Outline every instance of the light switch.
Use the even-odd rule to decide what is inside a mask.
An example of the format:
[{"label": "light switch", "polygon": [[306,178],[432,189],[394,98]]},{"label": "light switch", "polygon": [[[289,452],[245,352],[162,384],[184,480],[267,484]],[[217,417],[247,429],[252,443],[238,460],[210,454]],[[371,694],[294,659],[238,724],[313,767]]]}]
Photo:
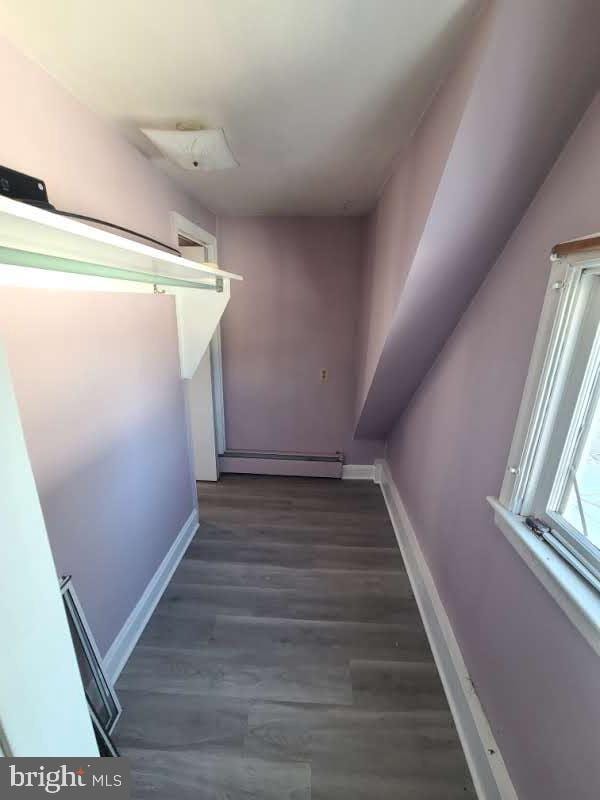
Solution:
[{"label": "light switch", "polygon": [[328,371],[326,368],[322,368],[320,373],[320,377],[321,383],[327,382],[328,378]]}]

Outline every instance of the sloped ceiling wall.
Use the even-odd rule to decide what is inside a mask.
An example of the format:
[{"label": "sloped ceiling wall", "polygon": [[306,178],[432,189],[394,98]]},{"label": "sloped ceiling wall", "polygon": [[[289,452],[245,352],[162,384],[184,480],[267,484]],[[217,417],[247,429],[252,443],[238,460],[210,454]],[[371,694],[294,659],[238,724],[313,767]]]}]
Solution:
[{"label": "sloped ceiling wall", "polygon": [[406,280],[409,273],[443,173],[480,60],[487,29],[484,24],[477,27],[475,36],[460,61],[429,108],[417,132],[404,152],[400,154],[396,165],[369,220],[361,316],[359,323],[359,362],[357,385],[357,413],[362,410]]},{"label": "sloped ceiling wall", "polygon": [[[549,3],[545,0],[497,0],[484,11],[476,31],[453,74],[442,87],[383,192],[371,219],[361,335],[356,428],[357,435],[376,438],[386,435],[406,405],[514,229],[597,88],[600,71],[600,51],[596,41],[600,20],[600,5],[594,0]],[[382,284],[392,288],[393,310],[381,308]]]}]

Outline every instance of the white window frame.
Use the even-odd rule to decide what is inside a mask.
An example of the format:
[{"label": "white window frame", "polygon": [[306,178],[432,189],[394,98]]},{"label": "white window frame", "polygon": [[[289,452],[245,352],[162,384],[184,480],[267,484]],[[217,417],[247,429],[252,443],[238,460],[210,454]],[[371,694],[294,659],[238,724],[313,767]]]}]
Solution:
[{"label": "white window frame", "polygon": [[[575,361],[575,344],[580,334],[592,287],[597,291],[595,280],[600,281],[600,251],[594,251],[553,259],[549,281],[504,479],[499,498],[487,498],[495,512],[495,521],[508,540],[595,650],[600,655],[600,583],[572,548],[572,541],[563,539],[552,515],[539,514],[539,509],[546,506],[551,494],[545,464],[553,452],[552,424],[558,408],[565,399],[569,375]],[[524,523],[528,515],[541,516],[553,529],[544,530],[540,538]]]}]

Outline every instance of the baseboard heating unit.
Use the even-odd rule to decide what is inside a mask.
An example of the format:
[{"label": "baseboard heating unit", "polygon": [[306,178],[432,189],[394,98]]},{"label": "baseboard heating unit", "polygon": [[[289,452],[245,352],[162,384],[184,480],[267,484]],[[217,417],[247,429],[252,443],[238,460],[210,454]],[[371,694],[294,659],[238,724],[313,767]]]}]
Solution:
[{"label": "baseboard heating unit", "polygon": [[219,457],[219,464],[220,472],[227,473],[261,474],[266,475],[319,477],[341,478],[344,459],[343,453],[325,454],[315,454],[290,452],[251,451],[247,450],[226,450],[224,454]]}]

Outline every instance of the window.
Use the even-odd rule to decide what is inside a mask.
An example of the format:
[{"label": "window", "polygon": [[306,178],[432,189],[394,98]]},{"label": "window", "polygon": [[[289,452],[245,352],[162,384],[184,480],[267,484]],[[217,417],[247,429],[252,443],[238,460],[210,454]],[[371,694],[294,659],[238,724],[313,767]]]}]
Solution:
[{"label": "window", "polygon": [[531,528],[530,536],[537,535],[558,553],[595,590],[600,591],[600,241],[598,249],[577,249],[578,243],[572,252],[555,258],[524,395],[500,500],[502,506]]}]

